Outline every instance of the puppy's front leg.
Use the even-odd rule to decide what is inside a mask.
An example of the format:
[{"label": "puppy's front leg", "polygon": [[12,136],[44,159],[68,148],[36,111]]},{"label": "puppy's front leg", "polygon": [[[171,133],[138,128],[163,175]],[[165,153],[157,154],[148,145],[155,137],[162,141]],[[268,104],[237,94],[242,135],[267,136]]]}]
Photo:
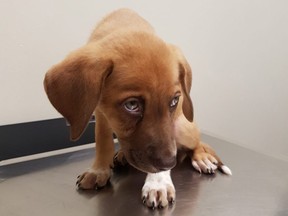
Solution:
[{"label": "puppy's front leg", "polygon": [[114,146],[112,130],[109,125],[106,119],[100,111],[96,110],[95,115],[96,113],[96,125],[95,129],[96,151],[95,159],[92,167],[82,174],[83,175],[78,176],[77,183],[78,188],[83,189],[97,189],[105,186],[110,178],[111,174],[111,170],[110,167],[112,163],[113,159],[114,151]]},{"label": "puppy's front leg", "polygon": [[175,199],[175,190],[170,174],[170,170],[166,171],[165,171],[157,173],[148,173],[146,178],[145,183],[142,189],[142,198],[143,202],[147,207],[152,208],[158,208],[156,207],[162,208],[168,205],[168,202],[173,203]]}]

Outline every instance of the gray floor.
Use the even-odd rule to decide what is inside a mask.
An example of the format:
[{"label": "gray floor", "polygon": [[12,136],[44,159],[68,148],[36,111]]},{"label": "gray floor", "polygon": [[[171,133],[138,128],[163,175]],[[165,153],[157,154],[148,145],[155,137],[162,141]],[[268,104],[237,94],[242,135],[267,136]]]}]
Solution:
[{"label": "gray floor", "polygon": [[91,164],[94,154],[93,150],[84,150],[73,153],[0,167],[0,216],[29,216],[33,215],[46,216],[66,216],[133,215],[175,215],[180,216],[184,215],[223,216],[233,216],[244,215],[263,216],[270,215],[280,216],[288,215],[288,163],[240,147],[205,135],[204,140],[212,145],[225,162],[233,170],[233,177],[227,177],[220,173],[213,176],[201,175],[195,172],[187,160],[178,165],[172,172],[172,176],[176,189],[176,202],[174,206],[160,210],[149,210],[141,202],[141,189],[146,175],[131,168],[125,171],[114,173],[110,186],[100,191],[76,191],[75,186],[76,176]]}]

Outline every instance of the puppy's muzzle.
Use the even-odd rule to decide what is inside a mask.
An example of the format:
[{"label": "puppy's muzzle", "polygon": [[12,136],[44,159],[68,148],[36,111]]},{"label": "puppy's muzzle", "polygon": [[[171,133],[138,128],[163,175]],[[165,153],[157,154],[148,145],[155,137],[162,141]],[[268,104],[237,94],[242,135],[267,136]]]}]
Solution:
[{"label": "puppy's muzzle", "polygon": [[151,160],[154,167],[160,171],[164,171],[172,169],[175,165],[176,167],[176,155],[168,158],[163,159],[153,158],[149,159]]},{"label": "puppy's muzzle", "polygon": [[167,150],[162,150],[151,147],[149,148],[144,150],[141,150],[131,149],[126,156],[128,162],[133,166],[141,171],[153,173],[172,169],[176,164],[177,163],[176,156],[176,152],[171,152]]}]

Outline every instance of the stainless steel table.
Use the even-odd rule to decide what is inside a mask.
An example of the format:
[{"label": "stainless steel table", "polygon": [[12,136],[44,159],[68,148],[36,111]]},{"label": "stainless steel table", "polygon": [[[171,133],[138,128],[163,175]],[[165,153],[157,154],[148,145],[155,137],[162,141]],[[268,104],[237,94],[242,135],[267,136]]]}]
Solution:
[{"label": "stainless steel table", "polygon": [[176,189],[176,202],[173,206],[159,210],[150,210],[141,203],[141,190],[146,175],[131,168],[113,174],[110,185],[105,189],[98,191],[78,191],[75,186],[76,176],[92,163],[95,150],[91,149],[10,165],[0,167],[0,216],[47,216],[86,216],[112,215],[127,216],[133,215],[137,216],[146,215],[175,215],[180,216],[184,215],[223,216],[250,216],[281,216],[288,215],[288,163],[241,147],[209,136],[204,135],[203,139],[214,147],[223,160],[232,170],[233,176],[229,177],[219,173],[212,176],[197,173],[192,168],[189,161],[185,160],[172,170],[172,176]]}]

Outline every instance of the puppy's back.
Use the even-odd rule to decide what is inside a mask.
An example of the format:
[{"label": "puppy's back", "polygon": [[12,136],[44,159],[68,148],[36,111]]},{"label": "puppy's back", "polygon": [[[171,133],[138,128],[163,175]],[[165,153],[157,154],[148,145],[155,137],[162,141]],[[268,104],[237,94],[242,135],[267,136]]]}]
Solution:
[{"label": "puppy's back", "polygon": [[138,31],[143,31],[148,32],[152,34],[154,33],[154,29],[153,28],[148,22],[133,11],[129,9],[119,9],[109,14],[100,21],[93,32],[89,39],[88,43],[94,41],[102,39],[107,36],[113,33],[121,32]]}]

